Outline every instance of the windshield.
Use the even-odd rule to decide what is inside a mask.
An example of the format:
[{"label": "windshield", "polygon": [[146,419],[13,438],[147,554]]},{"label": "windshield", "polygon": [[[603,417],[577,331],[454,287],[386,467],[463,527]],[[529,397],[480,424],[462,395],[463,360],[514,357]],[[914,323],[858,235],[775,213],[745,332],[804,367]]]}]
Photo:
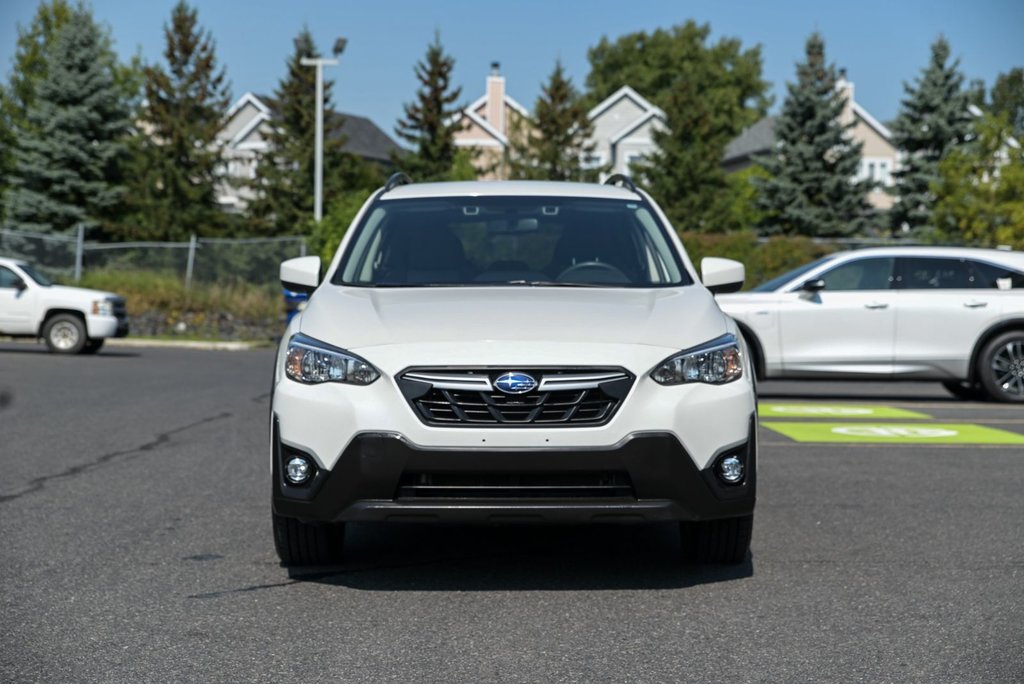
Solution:
[{"label": "windshield", "polygon": [[53,285],[52,281],[51,281],[40,273],[30,265],[22,263],[23,264],[19,264],[19,268],[34,281],[41,286],[45,287],[49,287]]},{"label": "windshield", "polygon": [[662,226],[645,202],[601,199],[553,197],[458,197],[414,199],[380,200],[368,210],[333,277],[333,284],[380,287],[476,286],[662,287],[692,284]]},{"label": "windshield", "polygon": [[774,291],[783,285],[797,278],[801,275],[810,271],[820,265],[825,263],[833,258],[833,256],[827,256],[814,261],[800,266],[772,279],[771,279],[751,289],[755,292],[769,292]]}]

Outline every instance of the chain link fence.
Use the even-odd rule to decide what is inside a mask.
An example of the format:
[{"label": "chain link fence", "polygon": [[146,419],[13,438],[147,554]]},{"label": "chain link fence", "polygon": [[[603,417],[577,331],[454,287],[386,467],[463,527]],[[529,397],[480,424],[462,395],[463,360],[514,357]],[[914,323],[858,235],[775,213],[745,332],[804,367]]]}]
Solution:
[{"label": "chain link fence", "polygon": [[245,239],[203,238],[192,237],[189,242],[129,242],[103,243],[85,240],[82,229],[71,235],[44,234],[25,231],[0,230],[0,256],[20,258],[30,262],[46,274],[62,280],[79,280],[83,273],[95,270],[149,271],[176,274],[188,288],[194,282],[212,283],[239,282],[258,284],[277,283],[279,264],[286,259],[306,255],[306,241],[304,237],[253,238]]}]

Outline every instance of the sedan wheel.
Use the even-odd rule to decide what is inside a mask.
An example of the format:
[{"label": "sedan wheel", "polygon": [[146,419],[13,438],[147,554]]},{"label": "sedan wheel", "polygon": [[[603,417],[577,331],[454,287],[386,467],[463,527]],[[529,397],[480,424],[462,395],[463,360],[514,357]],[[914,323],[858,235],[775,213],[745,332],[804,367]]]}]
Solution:
[{"label": "sedan wheel", "polygon": [[987,344],[980,355],[978,369],[978,376],[986,392],[995,400],[1005,402],[1024,402],[1024,331],[1014,331],[998,336]]}]

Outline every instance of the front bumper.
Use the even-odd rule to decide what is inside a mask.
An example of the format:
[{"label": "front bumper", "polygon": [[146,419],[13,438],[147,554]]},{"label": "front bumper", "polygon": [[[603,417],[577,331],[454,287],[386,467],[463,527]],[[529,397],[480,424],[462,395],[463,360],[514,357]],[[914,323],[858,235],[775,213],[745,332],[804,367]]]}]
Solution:
[{"label": "front bumper", "polygon": [[88,314],[86,318],[87,336],[92,339],[97,339],[110,338],[114,337],[118,338],[127,336],[129,332],[129,323],[127,317],[119,316],[96,315]]},{"label": "front bumper", "polygon": [[[507,449],[479,450],[420,447],[394,433],[365,433],[355,436],[330,470],[320,469],[305,486],[288,485],[282,476],[283,460],[302,450],[281,444],[276,417],[273,432],[273,507],[276,514],[308,521],[364,521],[526,523],[636,522],[675,520],[703,520],[743,516],[753,512],[756,490],[756,419],[750,415],[747,442],[721,450],[705,469],[698,469],[678,438],[667,432],[636,432],[614,446],[564,449]],[[597,470],[628,474],[632,492],[612,497],[527,498],[522,496],[475,498],[466,496],[426,498],[402,496],[401,485],[405,474],[430,472],[461,475],[514,473],[583,473]],[[714,474],[714,464],[727,454],[737,454],[745,461],[746,477],[741,485],[726,485]]]}]

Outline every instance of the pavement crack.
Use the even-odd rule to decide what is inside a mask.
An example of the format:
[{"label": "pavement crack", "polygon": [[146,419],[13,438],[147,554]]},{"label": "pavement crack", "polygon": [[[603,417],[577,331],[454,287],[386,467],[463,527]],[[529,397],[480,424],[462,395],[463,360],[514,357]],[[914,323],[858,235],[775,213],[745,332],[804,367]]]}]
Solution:
[{"label": "pavement crack", "polygon": [[104,454],[88,462],[72,466],[57,473],[41,476],[30,480],[26,488],[13,494],[0,495],[0,504],[7,503],[43,489],[46,484],[55,480],[72,477],[91,471],[118,458],[125,460],[137,457],[154,450],[171,442],[173,437],[181,433],[204,425],[213,422],[231,417],[232,413],[225,412],[158,434],[154,439],[141,445],[128,449],[115,451]]}]

